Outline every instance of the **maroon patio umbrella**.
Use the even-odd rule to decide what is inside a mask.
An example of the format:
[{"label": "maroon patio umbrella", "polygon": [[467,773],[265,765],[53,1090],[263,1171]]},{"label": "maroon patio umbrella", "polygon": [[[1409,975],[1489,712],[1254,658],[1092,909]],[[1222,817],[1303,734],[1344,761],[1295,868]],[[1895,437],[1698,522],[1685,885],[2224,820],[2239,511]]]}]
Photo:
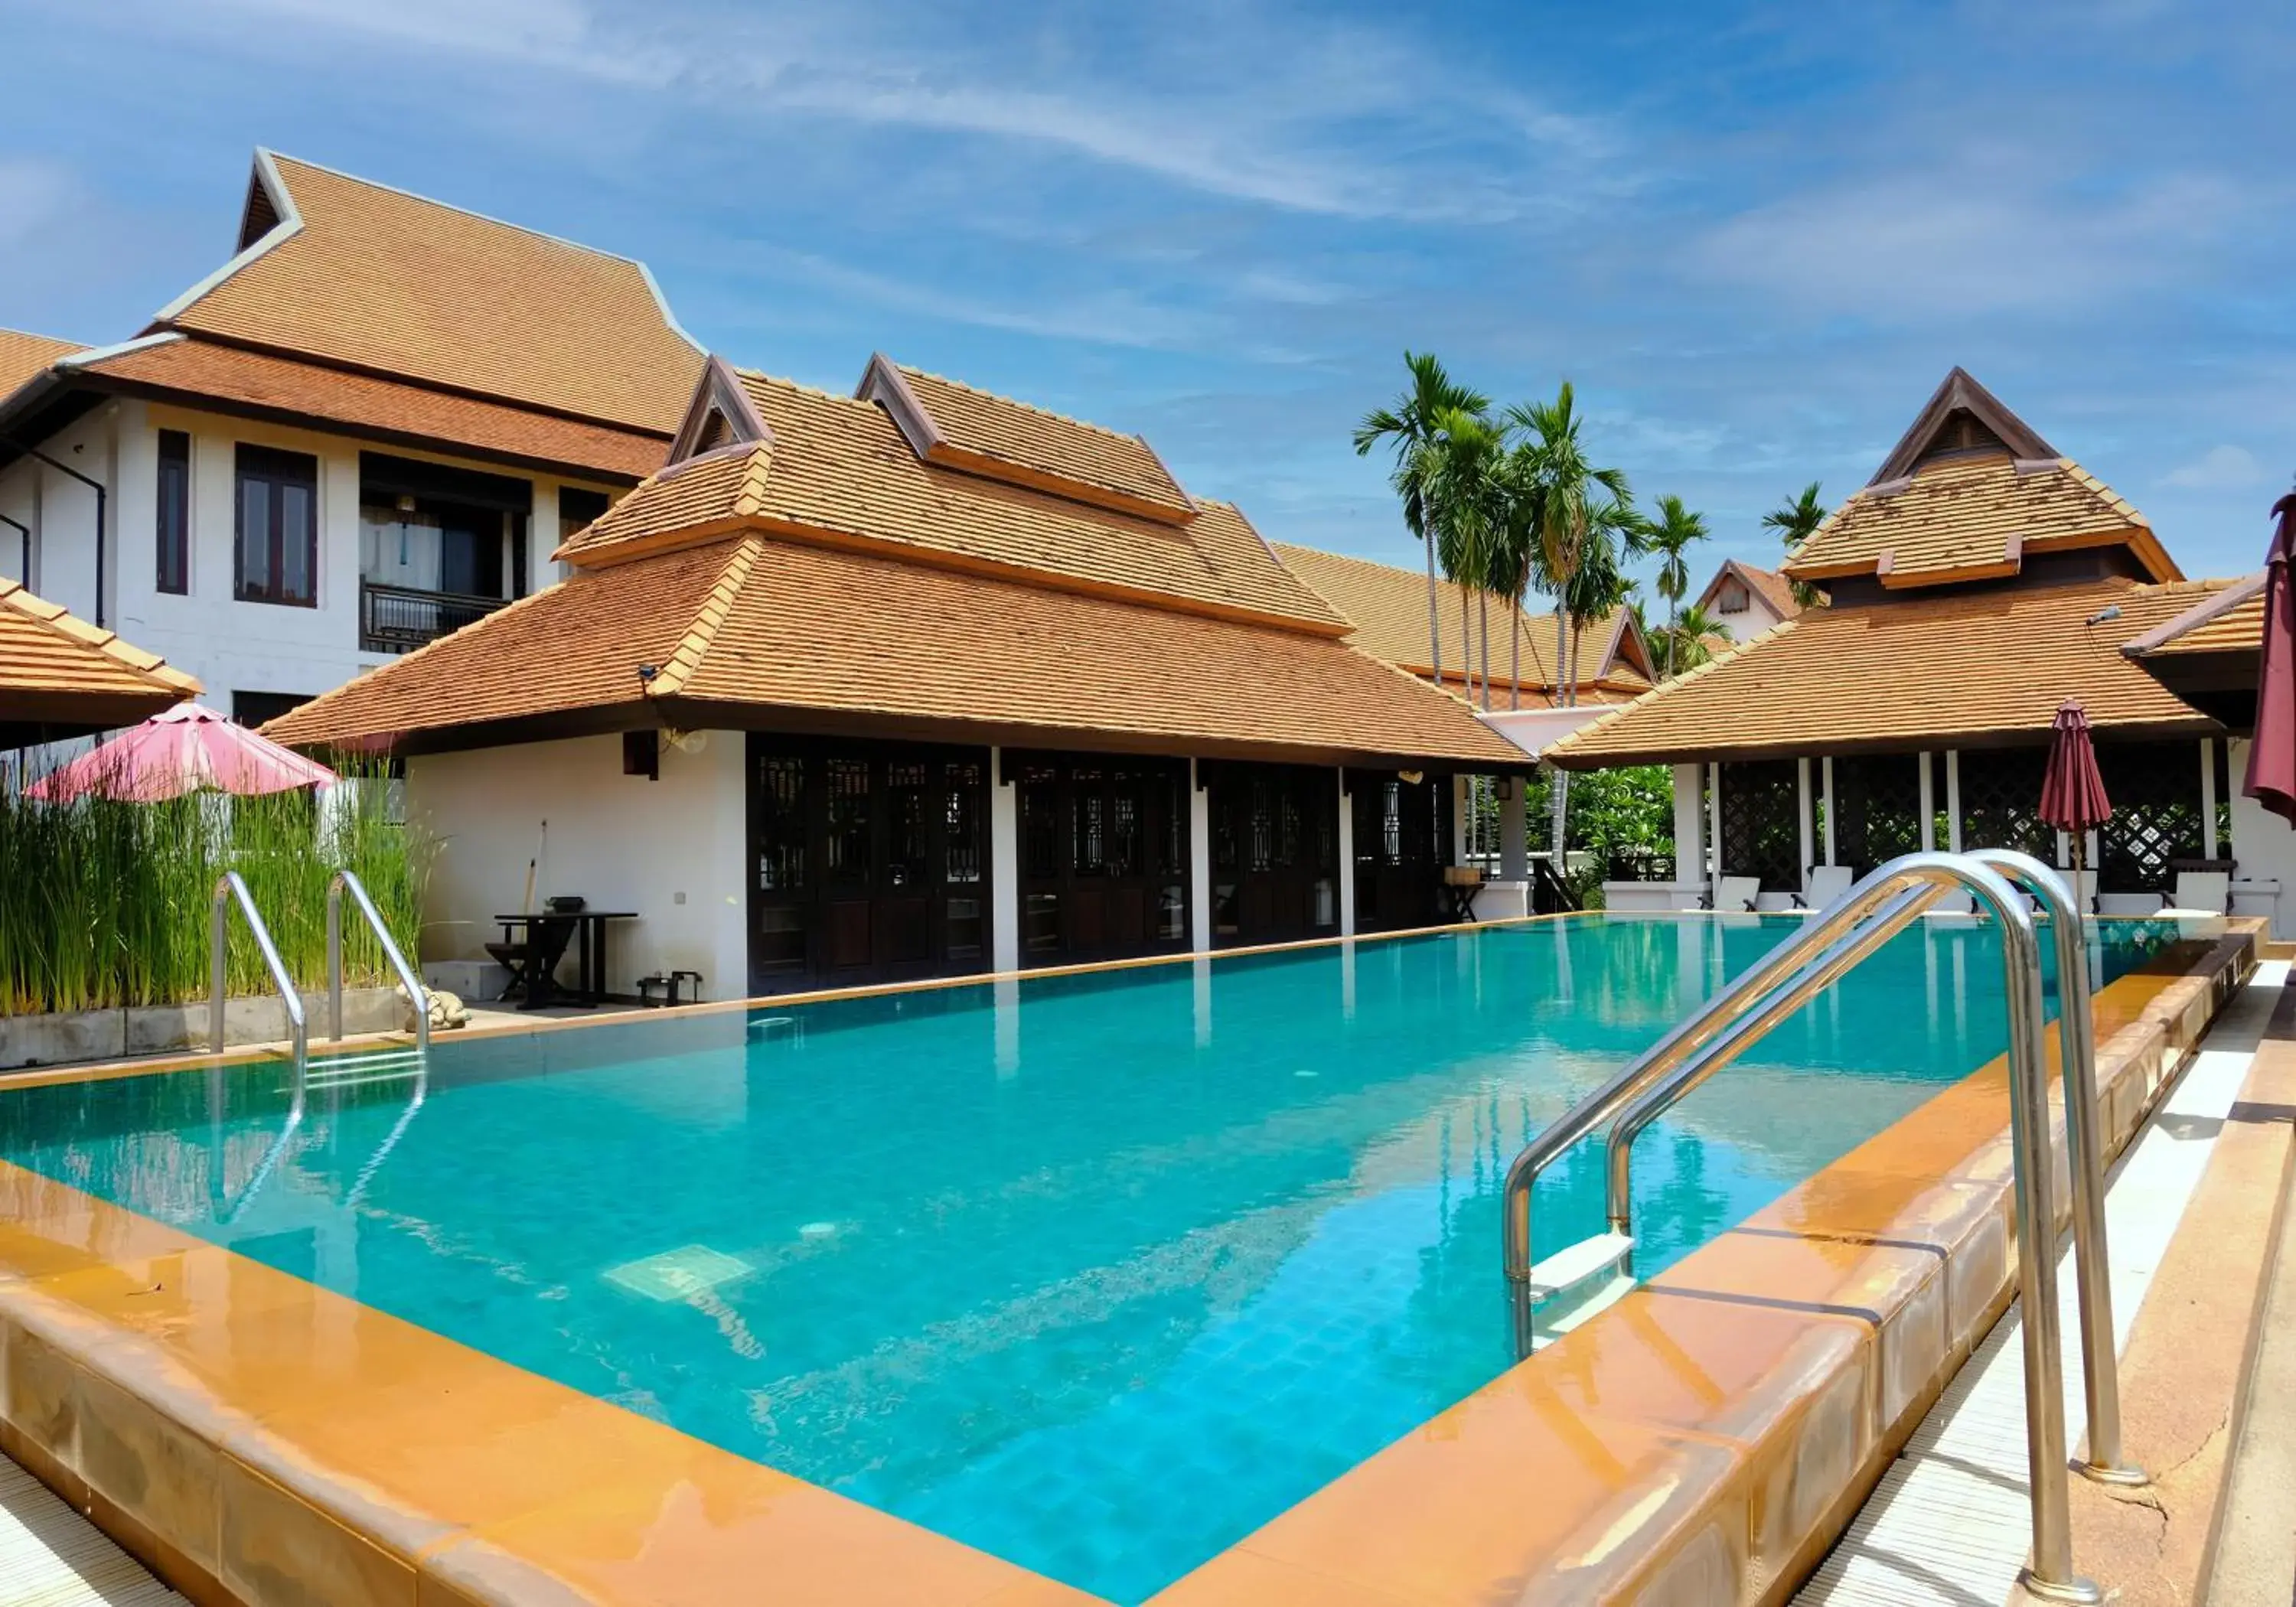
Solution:
[{"label": "maroon patio umbrella", "polygon": [[2296,545],[2296,492],[2281,497],[2273,511],[2279,521],[2267,560],[2255,726],[2243,788],[2244,793],[2296,825],[2296,599],[2291,596],[2290,560]]},{"label": "maroon patio umbrella", "polygon": [[2109,820],[2112,809],[2102,780],[2084,709],[2078,701],[2066,700],[2054,718],[2039,811],[2043,824],[2071,834],[2077,881],[2084,865],[2087,832]]}]

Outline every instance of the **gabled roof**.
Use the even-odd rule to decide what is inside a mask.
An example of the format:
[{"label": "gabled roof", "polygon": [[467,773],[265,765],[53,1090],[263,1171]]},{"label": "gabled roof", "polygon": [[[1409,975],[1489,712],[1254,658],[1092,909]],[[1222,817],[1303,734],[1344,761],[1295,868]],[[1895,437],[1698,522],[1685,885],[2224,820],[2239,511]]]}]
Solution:
[{"label": "gabled roof", "polygon": [[[1283,565],[1236,508],[1215,502],[1193,503],[1188,520],[1175,526],[921,459],[886,407],[712,364],[695,391],[681,441],[699,453],[665,466],[603,519],[566,542],[558,555],[578,566],[603,567],[746,529],[1011,577],[1030,584],[1097,592],[1335,636],[1348,628],[1342,618]],[[731,373],[746,406],[731,406],[722,389]]]},{"label": "gabled roof", "polygon": [[[1427,615],[1427,583],[1423,572],[1292,544],[1274,544],[1278,557],[1353,625],[1349,643],[1416,675],[1432,676]],[[1579,619],[1573,624],[1579,686],[1584,691],[1639,692],[1650,684],[1650,660],[1628,610],[1596,619]],[[1556,622],[1552,613],[1530,614],[1494,598],[1490,668],[1495,686],[1508,687],[1513,659],[1507,641],[1505,615],[1513,613],[1520,641],[1521,688],[1546,696],[1555,689]],[[1442,644],[1445,681],[1458,681],[1464,674],[1460,625],[1463,599],[1472,615],[1481,600],[1452,581],[1437,579],[1438,628]],[[1477,671],[1481,668],[1479,634]]]},{"label": "gabled roof", "polygon": [[0,577],[0,746],[14,746],[130,725],[201,692],[199,681],[26,589],[15,581]]},{"label": "gabled roof", "polygon": [[2079,697],[2099,732],[2127,736],[2212,734],[2217,724],[2173,695],[2122,654],[2122,644],[2187,610],[2211,589],[2207,582],[2144,585],[2120,578],[2074,585],[1925,594],[1890,603],[1809,610],[1649,693],[1559,742],[1546,754],[1569,768],[1717,758],[1781,757],[1872,749],[1913,750],[2044,741],[2061,701]]},{"label": "gabled roof", "polygon": [[168,332],[146,340],[67,357],[64,371],[94,388],[287,422],[318,421],[377,441],[436,447],[442,444],[475,457],[625,481],[638,480],[660,466],[665,447],[660,435],[584,421]]},{"label": "gabled roof", "polygon": [[1359,763],[1440,761],[1515,769],[1524,756],[1454,698],[1329,637],[1041,586],[873,552],[739,534],[576,574],[316,700],[266,726],[266,734],[296,746],[435,748],[654,725],[816,729],[925,739]]},{"label": "gabled roof", "polygon": [[4,398],[59,360],[85,348],[72,342],[12,330],[0,329],[0,398]]},{"label": "gabled roof", "polygon": [[678,421],[701,364],[701,352],[675,324],[644,265],[292,159],[258,151],[237,256],[156,316],[153,329],[173,328],[586,419],[667,435]]},{"label": "gabled roof", "polygon": [[2070,459],[2062,455],[1958,367],[1948,377],[1872,481],[1834,511],[1784,566],[1785,576],[1808,582],[1871,575],[1893,590],[2015,576],[2028,553],[2103,546],[2125,547],[2152,579],[2169,582],[2182,576],[2138,511]]},{"label": "gabled roof", "polygon": [[893,363],[881,353],[873,356],[856,391],[857,398],[883,405],[919,456],[934,463],[1163,522],[1184,523],[1194,514],[1195,504],[1144,440],[993,394],[933,373]]},{"label": "gabled roof", "polygon": [[1751,565],[1736,558],[1726,558],[1694,604],[1710,611],[1725,580],[1734,578],[1783,619],[1791,619],[1802,611],[1802,605],[1793,597],[1792,584],[1784,574]]}]

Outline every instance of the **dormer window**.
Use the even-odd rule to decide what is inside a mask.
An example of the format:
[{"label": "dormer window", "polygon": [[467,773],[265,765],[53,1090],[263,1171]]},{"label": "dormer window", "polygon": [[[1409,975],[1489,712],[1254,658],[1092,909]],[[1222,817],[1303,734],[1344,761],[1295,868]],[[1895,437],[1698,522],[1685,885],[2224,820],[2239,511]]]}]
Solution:
[{"label": "dormer window", "polygon": [[1748,590],[1742,583],[1733,580],[1723,585],[1718,594],[1717,611],[1720,613],[1735,613],[1746,611],[1750,606],[1751,600]]}]

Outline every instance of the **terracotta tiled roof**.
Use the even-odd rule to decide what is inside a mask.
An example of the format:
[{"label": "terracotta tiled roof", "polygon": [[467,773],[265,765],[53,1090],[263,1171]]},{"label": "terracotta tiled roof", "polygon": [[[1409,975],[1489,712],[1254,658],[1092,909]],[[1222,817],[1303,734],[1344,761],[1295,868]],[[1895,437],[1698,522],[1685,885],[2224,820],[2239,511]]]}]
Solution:
[{"label": "terracotta tiled roof", "polygon": [[[2122,655],[2123,643],[2191,607],[2202,590],[2191,583],[2151,586],[2113,579],[2079,585],[1944,594],[1866,605],[1808,611],[1560,741],[1547,755],[1572,769],[1667,760],[1805,754],[1863,748],[1945,747],[2043,738],[2061,701],[2079,697],[2096,728],[2203,733],[2215,726]],[[2109,606],[2121,610],[2116,619],[2088,623]]]},{"label": "terracotta tiled roof", "polygon": [[701,366],[702,354],[674,327],[642,265],[302,162],[266,154],[258,159],[276,172],[301,227],[283,221],[269,244],[160,320],[180,328],[666,435],[675,429]]},{"label": "terracotta tiled roof", "polygon": [[[1330,637],[1259,627],[812,544],[739,537],[583,572],[299,708],[265,728],[282,741],[310,746],[359,744],[609,703],[631,705],[626,724],[816,726],[826,715],[845,727],[1167,751],[1259,751],[1275,757],[1398,758],[1520,766],[1522,752],[1483,726],[1460,701]],[[659,671],[642,695],[636,668],[643,661]]]},{"label": "terracotta tiled roof", "polygon": [[72,342],[17,331],[0,329],[0,398],[4,398],[60,358],[84,348]]},{"label": "terracotta tiled roof", "polygon": [[[1113,500],[1120,509],[1183,521],[1195,506],[1145,440],[1050,412],[906,365],[889,365],[925,416],[935,437],[925,451],[934,461],[1100,502]],[[882,358],[864,379],[864,395],[870,394]]]},{"label": "terracotta tiled roof", "polygon": [[1867,486],[1834,511],[1784,567],[1786,575],[1807,581],[1875,573],[1890,586],[1918,586],[2016,573],[2024,553],[2113,544],[2130,546],[2158,580],[2180,578],[2144,520],[2133,507],[2069,458],[2021,463],[2002,451],[1933,458],[1905,479]]},{"label": "terracotta tiled roof", "polygon": [[612,480],[638,480],[660,466],[668,442],[660,436],[573,419],[188,337],[140,346],[76,366],[73,371],[105,386],[325,422],[388,439],[409,439],[504,459],[590,471]]},{"label": "terracotta tiled roof", "polygon": [[957,567],[1015,571],[1033,581],[1158,599],[1196,610],[1276,620],[1337,635],[1345,621],[1281,562],[1237,509],[1205,501],[1185,524],[1169,526],[921,461],[884,407],[746,373],[739,380],[770,434],[766,453],[668,469],[633,491],[608,519],[579,533],[559,551],[576,565],[617,563],[680,542],[709,538],[740,526],[872,548]]},{"label": "terracotta tiled roof", "polygon": [[2260,650],[2264,626],[2267,570],[2234,580],[2197,583],[2207,591],[2187,609],[2163,624],[2130,640],[2124,650],[2136,659],[2169,658],[2200,653],[2255,652]]},{"label": "terracotta tiled roof", "polygon": [[138,720],[201,692],[199,681],[30,592],[15,581],[0,577],[0,734],[28,726],[47,726],[60,734],[73,729],[102,730]]},{"label": "terracotta tiled roof", "polygon": [[[1349,643],[1416,675],[1431,676],[1425,573],[1292,544],[1275,544],[1278,557],[1355,626]],[[1521,687],[1544,695],[1554,689],[1556,677],[1551,667],[1558,635],[1553,613],[1529,614],[1494,599],[1490,667],[1495,687],[1512,686],[1505,618],[1512,611],[1521,637]],[[1639,691],[1649,680],[1620,655],[1627,638],[1620,614],[1574,624],[1580,688]],[[1464,587],[1439,578],[1436,599],[1447,684],[1462,676],[1461,611]],[[1479,598],[1465,594],[1467,611],[1475,613]],[[1480,618],[1476,619],[1479,676]]]},{"label": "terracotta tiled roof", "polygon": [[1710,611],[1719,588],[1726,579],[1734,577],[1782,619],[1791,619],[1802,611],[1802,605],[1794,599],[1792,583],[1784,574],[1760,568],[1734,558],[1726,559],[1696,603]]},{"label": "terracotta tiled roof", "polygon": [[643,696],[639,666],[666,664],[678,649],[735,552],[722,544],[689,548],[600,574],[578,574],[369,672],[266,725],[266,733],[283,742],[312,746],[358,746],[417,733],[545,714],[564,714],[636,703]]}]

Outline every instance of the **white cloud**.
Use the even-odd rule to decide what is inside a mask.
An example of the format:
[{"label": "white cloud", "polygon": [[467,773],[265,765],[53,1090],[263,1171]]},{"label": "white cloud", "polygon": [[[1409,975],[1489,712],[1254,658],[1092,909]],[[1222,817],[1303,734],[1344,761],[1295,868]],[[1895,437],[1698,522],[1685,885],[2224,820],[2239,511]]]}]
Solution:
[{"label": "white cloud", "polygon": [[1910,316],[2058,311],[2087,307],[2126,291],[2161,283],[2235,219],[2245,204],[2228,184],[2206,175],[2163,176],[2112,199],[2055,193],[1988,165],[1936,176],[1885,172],[1864,174],[1742,213],[1704,234],[1690,258],[1707,275],[1774,292],[1808,312],[1842,313],[1887,322]]},{"label": "white cloud", "polygon": [[2257,485],[2267,478],[2263,466],[2249,450],[2229,444],[2213,447],[2197,459],[2176,468],[2162,477],[2162,484],[2190,489],[2221,490],[2237,489]]},{"label": "white cloud", "polygon": [[[749,121],[801,121],[810,141],[823,121],[1022,144],[1159,179],[1207,195],[1332,217],[1494,224],[1567,206],[1587,188],[1620,189],[1611,134],[1596,122],[1545,105],[1518,88],[1422,55],[1408,39],[1250,5],[1225,5],[1150,31],[1152,49],[1113,52],[1060,15],[1008,21],[1015,36],[958,41],[928,33],[936,13],[760,6],[721,16],[645,11],[624,15],[578,0],[236,0],[230,6],[170,15],[174,26],[213,29],[217,14],[258,12],[314,33],[355,33],[423,50],[459,53],[610,83],[670,89],[693,104]],[[1366,161],[1365,142],[1390,153]]]}]

